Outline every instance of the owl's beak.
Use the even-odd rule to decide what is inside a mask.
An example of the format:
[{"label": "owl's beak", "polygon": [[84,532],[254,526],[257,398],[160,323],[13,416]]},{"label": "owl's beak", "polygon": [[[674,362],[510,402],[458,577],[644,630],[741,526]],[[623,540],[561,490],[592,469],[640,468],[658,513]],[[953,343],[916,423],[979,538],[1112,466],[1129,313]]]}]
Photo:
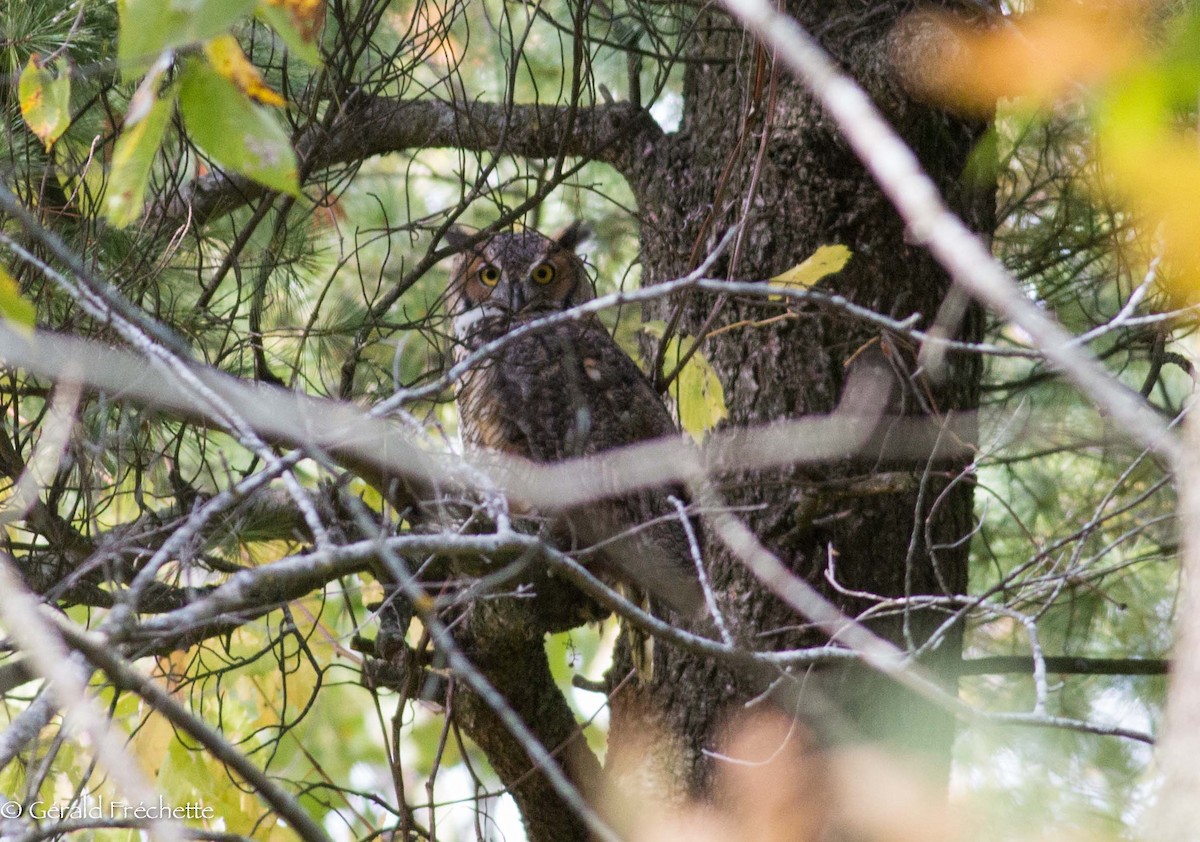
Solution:
[{"label": "owl's beak", "polygon": [[524,291],[524,284],[511,284],[509,291],[509,308],[511,313],[518,313],[523,309],[526,303]]}]

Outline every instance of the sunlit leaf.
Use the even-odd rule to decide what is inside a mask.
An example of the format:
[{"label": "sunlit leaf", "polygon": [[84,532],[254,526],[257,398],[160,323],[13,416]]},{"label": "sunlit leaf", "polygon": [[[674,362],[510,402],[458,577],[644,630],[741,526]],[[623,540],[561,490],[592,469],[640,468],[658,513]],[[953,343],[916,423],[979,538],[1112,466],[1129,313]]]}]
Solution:
[{"label": "sunlit leaf", "polygon": [[48,150],[70,125],[70,75],[64,71],[56,77],[41,64],[37,56],[32,56],[20,75],[18,91],[22,116],[29,128],[42,142]]},{"label": "sunlit leaf", "polygon": [[[722,384],[715,371],[702,352],[696,352],[686,363],[672,387],[673,395],[679,408],[680,421],[685,430],[697,439],[701,439],[704,432],[713,428],[728,415]],[[669,350],[667,359],[674,361],[680,357],[680,339],[674,339],[675,348]]]},{"label": "sunlit leaf", "polygon": [[125,0],[119,5],[120,21],[118,39],[118,57],[125,78],[139,76],[161,51],[206,40],[224,32],[240,18],[249,14],[254,8],[256,0],[147,0]]},{"label": "sunlit leaf", "polygon": [[[10,763],[2,770],[0,770],[0,787],[4,787],[0,791],[9,792],[22,791],[25,770],[24,764],[16,763]],[[16,714],[11,710],[6,713],[11,716]],[[11,701],[5,706],[11,706]]]},{"label": "sunlit leaf", "polygon": [[354,478],[351,483],[351,489],[355,496],[374,512],[381,512],[385,510],[386,502],[382,494],[375,488],[359,478]]},{"label": "sunlit leaf", "polygon": [[142,727],[138,728],[133,737],[133,746],[137,756],[147,765],[145,770],[153,779],[158,777],[168,759],[172,744],[176,741],[176,733],[170,721],[159,713],[153,713]]},{"label": "sunlit leaf", "polygon": [[[838,244],[822,246],[801,263],[770,279],[772,283],[786,287],[809,288],[825,277],[842,270],[853,254],[847,246]],[[772,300],[778,300],[783,296],[771,296]]]},{"label": "sunlit leaf", "polygon": [[363,578],[358,595],[363,605],[369,605],[383,602],[387,595],[387,593],[382,583],[373,578]]},{"label": "sunlit leaf", "polygon": [[1118,196],[1139,215],[1142,230],[1161,239],[1170,270],[1163,276],[1170,279],[1172,292],[1190,300],[1200,291],[1200,209],[1195,198],[1200,192],[1200,156],[1197,149],[1198,140],[1194,132],[1175,136],[1151,136],[1140,144],[1104,156],[1112,184]]},{"label": "sunlit leaf", "polygon": [[231,35],[222,35],[207,41],[204,46],[204,51],[213,69],[221,76],[231,82],[241,91],[256,101],[268,105],[283,107],[286,103],[283,97],[268,86],[259,72],[244,54],[237,40]]},{"label": "sunlit leaf", "polygon": [[203,62],[191,61],[182,77],[179,102],[187,130],[198,146],[224,168],[241,174],[270,188],[293,195],[299,195],[299,188],[296,158],[287,135],[279,124],[270,114]]},{"label": "sunlit leaf", "polygon": [[269,24],[280,36],[289,50],[299,58],[313,65],[322,64],[318,41],[325,17],[325,0],[260,0],[257,11],[258,16]]},{"label": "sunlit leaf", "polygon": [[32,330],[36,323],[36,311],[34,305],[22,295],[19,284],[4,267],[0,265],[0,317],[7,321],[28,335],[32,334]]},{"label": "sunlit leaf", "polygon": [[141,120],[121,134],[114,147],[112,166],[104,210],[106,217],[113,226],[122,227],[136,220],[141,214],[151,168],[174,110],[176,91],[173,86],[159,98]]},{"label": "sunlit leaf", "polygon": [[[157,786],[167,798],[177,804],[191,804],[211,808],[213,816],[218,816],[228,832],[245,834],[253,832],[259,835],[273,825],[272,818],[259,816],[252,794],[242,791],[230,777],[224,766],[209,754],[191,749],[177,737],[170,742],[166,757],[159,770]],[[265,821],[265,825],[255,823]]]}]

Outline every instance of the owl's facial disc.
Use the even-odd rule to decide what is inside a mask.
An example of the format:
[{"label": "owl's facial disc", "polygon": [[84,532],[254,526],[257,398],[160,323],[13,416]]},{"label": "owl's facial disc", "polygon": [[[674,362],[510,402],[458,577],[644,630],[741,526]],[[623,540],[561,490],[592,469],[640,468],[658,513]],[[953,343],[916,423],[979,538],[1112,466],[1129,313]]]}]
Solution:
[{"label": "owl's facial disc", "polygon": [[497,234],[482,242],[470,247],[463,232],[457,230],[451,239],[465,247],[456,267],[454,296],[456,316],[462,327],[474,327],[480,320],[498,318],[508,319],[521,318],[564,309],[592,297],[583,263],[572,251],[580,238],[578,227],[572,227],[557,238],[548,238],[532,230]]}]

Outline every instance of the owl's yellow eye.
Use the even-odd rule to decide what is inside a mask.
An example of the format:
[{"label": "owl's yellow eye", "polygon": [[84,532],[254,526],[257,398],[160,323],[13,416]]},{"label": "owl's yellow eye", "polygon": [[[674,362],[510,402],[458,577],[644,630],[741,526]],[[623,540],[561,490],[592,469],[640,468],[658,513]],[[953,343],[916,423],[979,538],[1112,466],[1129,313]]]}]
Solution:
[{"label": "owl's yellow eye", "polygon": [[487,265],[479,270],[478,275],[480,281],[487,287],[495,287],[499,281],[501,276],[500,270],[496,267],[492,265]]},{"label": "owl's yellow eye", "polygon": [[548,263],[541,263],[535,268],[531,274],[532,280],[536,283],[542,285],[548,284],[554,280],[555,276],[555,270],[553,266]]}]

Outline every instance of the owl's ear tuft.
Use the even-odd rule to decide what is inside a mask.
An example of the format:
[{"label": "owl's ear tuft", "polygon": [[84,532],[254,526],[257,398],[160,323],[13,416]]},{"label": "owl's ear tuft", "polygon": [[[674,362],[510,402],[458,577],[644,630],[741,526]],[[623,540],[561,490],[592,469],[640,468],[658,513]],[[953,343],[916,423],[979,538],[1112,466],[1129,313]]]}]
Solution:
[{"label": "owl's ear tuft", "polygon": [[591,229],[581,220],[576,220],[553,237],[554,241],[563,248],[572,252],[591,236]]},{"label": "owl's ear tuft", "polygon": [[457,250],[465,247],[473,235],[462,227],[453,224],[445,233],[443,237],[444,241]]}]

